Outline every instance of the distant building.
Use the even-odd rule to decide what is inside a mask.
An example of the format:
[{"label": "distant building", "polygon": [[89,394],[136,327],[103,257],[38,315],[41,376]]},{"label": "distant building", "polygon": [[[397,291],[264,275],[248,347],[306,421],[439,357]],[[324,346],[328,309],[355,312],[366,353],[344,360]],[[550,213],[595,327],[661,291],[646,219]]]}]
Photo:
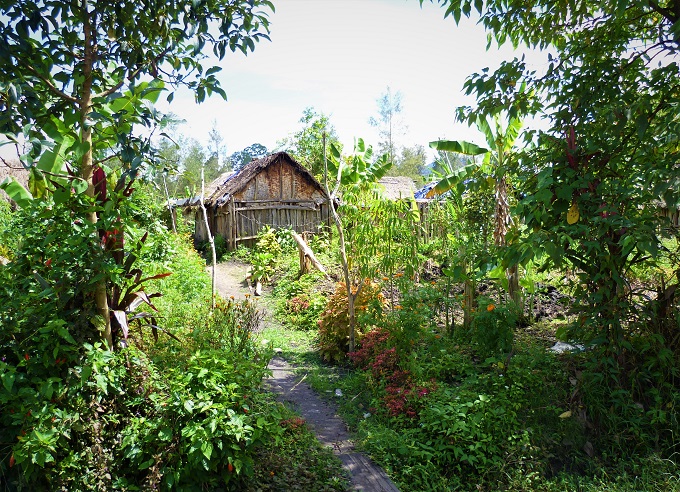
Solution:
[{"label": "distant building", "polygon": [[[290,228],[298,232],[317,232],[321,225],[330,226],[327,195],[313,175],[285,152],[281,152],[248,162],[238,173],[224,173],[207,187],[204,200],[211,232],[224,238],[229,249],[233,251],[239,244],[252,245],[259,231],[265,226],[275,228]],[[207,241],[208,234],[198,208],[200,199],[194,198],[176,202],[174,206],[190,208],[196,212],[195,229],[195,241],[200,242]]]}]

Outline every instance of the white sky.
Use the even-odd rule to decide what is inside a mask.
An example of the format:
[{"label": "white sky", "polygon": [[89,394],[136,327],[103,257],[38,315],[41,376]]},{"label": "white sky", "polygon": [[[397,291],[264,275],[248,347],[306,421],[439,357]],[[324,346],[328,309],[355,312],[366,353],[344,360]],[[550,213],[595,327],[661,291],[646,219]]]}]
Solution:
[{"label": "white sky", "polygon": [[421,8],[417,0],[277,0],[275,13],[271,17],[271,42],[263,41],[247,57],[240,53],[228,54],[221,63],[223,70],[218,75],[229,100],[225,102],[216,95],[196,106],[190,93],[178,93],[171,105],[159,103],[159,109],[172,111],[187,122],[178,131],[206,145],[208,132],[215,120],[230,154],[258,142],[273,150],[277,141],[298,130],[303,110],[308,106],[328,115],[346,149],[351,149],[354,138],[359,136],[376,147],[379,141],[377,130],[368,124],[369,117],[377,115],[377,100],[387,87],[402,93],[402,114],[408,130],[399,143],[406,145],[420,144],[427,147],[428,142],[440,138],[471,140],[483,144],[483,137],[475,130],[454,122],[456,106],[475,103],[473,98],[464,96],[462,89],[466,77],[486,67],[496,68],[501,61],[519,55],[509,47],[486,49],[486,33],[475,21],[463,19],[458,27],[451,17],[444,19],[444,9],[426,1]]}]

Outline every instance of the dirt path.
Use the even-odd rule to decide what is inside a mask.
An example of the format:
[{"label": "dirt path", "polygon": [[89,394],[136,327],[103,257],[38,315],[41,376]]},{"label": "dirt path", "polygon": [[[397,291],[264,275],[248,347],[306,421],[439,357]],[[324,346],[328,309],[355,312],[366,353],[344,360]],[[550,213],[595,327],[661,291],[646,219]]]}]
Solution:
[{"label": "dirt path", "polygon": [[[382,469],[361,452],[357,452],[346,425],[338,415],[335,407],[322,399],[304,382],[305,376],[296,374],[295,368],[281,357],[277,356],[268,364],[273,376],[266,381],[267,386],[274,392],[278,394],[278,398],[302,415],[323,445],[331,447],[340,460],[350,476],[353,490],[371,492],[400,492]],[[224,297],[233,296],[237,299],[242,299],[251,292],[245,278],[249,267],[245,264],[234,260],[216,265],[216,290]],[[265,313],[265,324],[271,317],[271,313]]]}]

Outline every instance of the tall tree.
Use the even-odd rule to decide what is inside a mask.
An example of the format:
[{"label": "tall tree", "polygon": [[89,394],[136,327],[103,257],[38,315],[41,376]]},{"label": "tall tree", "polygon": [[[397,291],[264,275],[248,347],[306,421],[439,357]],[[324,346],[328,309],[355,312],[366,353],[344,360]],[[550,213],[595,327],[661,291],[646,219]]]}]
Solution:
[{"label": "tall tree", "polygon": [[[628,2],[566,2],[509,0],[503,1],[439,0],[457,21],[476,10],[492,37],[500,44],[508,42],[549,49],[546,73],[537,73],[523,58],[504,63],[497,69],[473,75],[466,83],[467,93],[477,96],[477,107],[462,111],[469,121],[504,109],[518,113],[543,111],[549,117],[551,128],[539,137],[537,148],[520,163],[524,197],[517,208],[531,231],[514,258],[525,262],[533,255],[545,254],[554,265],[571,264],[580,275],[584,315],[592,331],[583,334],[622,350],[633,327],[658,327],[666,331],[672,322],[667,310],[641,292],[632,291],[625,277],[632,267],[641,263],[652,265],[663,249],[662,240],[671,230],[652,204],[662,201],[673,211],[680,202],[677,163],[680,159],[680,69],[677,58],[680,45],[680,4],[677,0]],[[658,285],[664,302],[673,302],[677,283],[673,280],[679,268]],[[518,90],[523,80],[538,97],[532,99]],[[646,322],[642,322],[640,306],[645,306]]]},{"label": "tall tree", "polygon": [[303,114],[299,121],[303,126],[300,130],[278,143],[278,147],[286,151],[309,170],[314,175],[318,177],[322,176],[324,171],[323,156],[323,136],[325,133],[327,145],[333,145],[341,150],[342,148],[338,139],[337,133],[328,116],[322,113],[317,113],[313,107],[308,107],[303,112]]},{"label": "tall tree", "polygon": [[369,117],[369,124],[377,128],[382,139],[379,144],[380,153],[387,154],[390,162],[394,162],[398,154],[398,139],[406,133],[406,127],[402,115],[402,94],[398,91],[394,94],[389,86],[388,86],[385,92],[376,100],[378,107],[378,113],[377,117]]},{"label": "tall tree", "polygon": [[208,135],[208,144],[207,149],[209,157],[209,161],[206,164],[206,179],[211,180],[208,176],[209,174],[213,173],[218,175],[228,170],[230,163],[226,154],[227,148],[224,143],[224,139],[217,126],[217,121],[213,120],[211,128]]},{"label": "tall tree", "polygon": [[240,151],[234,153],[229,157],[230,165],[234,171],[239,171],[240,169],[251,161],[257,159],[264,157],[269,153],[268,149],[263,145],[258,143],[254,143]]},{"label": "tall tree", "polygon": [[[267,36],[268,24],[266,9],[274,9],[268,0],[237,1],[213,0],[186,3],[151,0],[141,2],[76,0],[69,2],[58,0],[0,0],[0,31],[3,41],[0,53],[0,134],[16,140],[22,138],[32,144],[29,159],[37,160],[46,147],[76,170],[77,179],[87,184],[85,192],[93,201],[97,195],[93,176],[101,187],[104,181],[98,169],[110,155],[118,155],[123,164],[124,179],[135,178],[150,148],[150,142],[135,135],[133,125],[152,126],[159,116],[147,103],[153,101],[166,83],[186,86],[192,90],[199,102],[212,93],[224,94],[214,74],[221,68],[202,66],[203,50],[209,47],[220,60],[230,50],[251,51],[258,40]],[[98,312],[98,328],[109,346],[113,346],[106,277],[104,273],[94,292]],[[85,218],[95,224],[98,218],[93,208]]]}]

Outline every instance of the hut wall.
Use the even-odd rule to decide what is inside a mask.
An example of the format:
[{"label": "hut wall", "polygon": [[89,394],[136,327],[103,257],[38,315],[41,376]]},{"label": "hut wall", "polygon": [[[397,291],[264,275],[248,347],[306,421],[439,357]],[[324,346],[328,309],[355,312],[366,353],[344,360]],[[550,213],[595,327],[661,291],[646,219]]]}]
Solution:
[{"label": "hut wall", "polygon": [[[220,207],[216,212],[212,226],[214,231],[226,239],[228,248],[232,250],[241,244],[252,247],[259,232],[266,226],[274,228],[290,228],[299,233],[317,231],[320,224],[329,224],[329,215],[325,197],[322,191],[291,165],[282,160],[259,172],[242,190],[234,194],[231,200]],[[199,237],[199,228],[197,224],[197,240]]]},{"label": "hut wall", "polygon": [[660,216],[669,218],[670,222],[673,227],[680,227],[680,210],[678,209],[671,210],[667,207],[663,206],[664,207],[660,207]]}]

